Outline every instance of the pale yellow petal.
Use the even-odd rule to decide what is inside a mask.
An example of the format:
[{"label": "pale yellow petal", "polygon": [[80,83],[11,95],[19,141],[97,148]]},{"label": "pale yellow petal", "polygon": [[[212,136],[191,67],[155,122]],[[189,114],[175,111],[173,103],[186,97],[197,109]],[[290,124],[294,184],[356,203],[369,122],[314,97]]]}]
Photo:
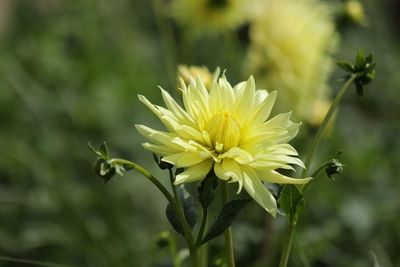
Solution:
[{"label": "pale yellow petal", "polygon": [[218,83],[211,89],[210,93],[209,106],[212,113],[212,114],[216,114],[220,112],[228,110],[230,111],[232,110],[235,103],[235,96],[233,90],[231,86],[226,80],[221,78]]},{"label": "pale yellow petal", "polygon": [[188,153],[190,152],[184,152],[173,154],[168,155],[163,157],[162,160],[163,161],[167,162],[172,164],[179,168],[184,167],[189,167],[198,164],[208,158],[208,154],[207,153],[202,151],[201,151],[196,152]]},{"label": "pale yellow petal", "polygon": [[275,91],[274,91],[269,94],[259,106],[256,111],[255,114],[255,115],[252,119],[251,123],[254,125],[260,124],[267,120],[271,112],[275,102],[277,96],[277,92]]},{"label": "pale yellow petal", "polygon": [[173,99],[169,93],[160,87],[162,95],[164,102],[169,110],[176,115],[179,120],[179,121],[182,125],[183,123],[189,125],[194,126],[195,124],[193,120],[185,110]]},{"label": "pale yellow petal", "polygon": [[159,145],[148,143],[143,143],[143,147],[146,149],[151,151],[161,156],[168,155],[171,153],[176,153],[180,151],[180,150],[163,145]]},{"label": "pale yellow petal", "polygon": [[243,91],[237,99],[236,109],[236,113],[238,116],[240,121],[246,121],[246,120],[251,112],[253,107],[254,107],[255,101],[255,85],[254,78],[251,76],[245,84]]},{"label": "pale yellow petal", "polygon": [[223,161],[214,165],[214,171],[217,177],[223,180],[225,180],[231,182],[237,182],[239,186],[238,187],[237,193],[238,193],[242,190],[243,182],[243,174],[239,164],[235,161],[231,159],[224,159]]},{"label": "pale yellow petal", "polygon": [[289,177],[281,174],[275,171],[264,171],[266,172],[261,171],[257,171],[259,178],[265,182],[283,184],[305,184],[312,180],[314,178],[309,177],[300,179],[292,178]]},{"label": "pale yellow petal", "polygon": [[170,145],[172,140],[177,137],[177,135],[172,133],[155,130],[151,128],[144,125],[142,125],[136,124],[135,126],[139,133],[151,141],[157,144],[163,144],[167,146]]},{"label": "pale yellow petal", "polygon": [[274,217],[276,216],[277,208],[276,200],[275,199],[271,193],[267,190],[263,184],[257,177],[253,177],[249,176],[246,172],[242,172],[244,173],[243,186],[247,193],[262,207],[269,213]]},{"label": "pale yellow petal", "polygon": [[231,149],[219,156],[219,158],[224,159],[228,158],[233,159],[239,163],[242,164],[248,164],[255,160],[254,159],[252,155],[246,151],[241,149],[238,147],[232,147]]},{"label": "pale yellow petal", "polygon": [[198,181],[204,179],[210,170],[212,166],[213,162],[212,160],[206,160],[196,165],[190,167],[186,169],[181,173],[177,175],[174,184],[177,185],[184,183],[186,183]]}]

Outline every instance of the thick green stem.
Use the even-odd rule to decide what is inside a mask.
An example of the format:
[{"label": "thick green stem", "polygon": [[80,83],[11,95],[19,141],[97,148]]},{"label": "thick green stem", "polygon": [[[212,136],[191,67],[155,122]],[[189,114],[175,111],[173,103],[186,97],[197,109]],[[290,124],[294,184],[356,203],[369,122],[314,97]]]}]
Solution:
[{"label": "thick green stem", "polygon": [[190,254],[191,261],[192,265],[192,267],[198,267],[197,251],[197,247],[195,245],[194,240],[191,229],[190,228],[186,220],[182,206],[176,186],[174,184],[174,176],[171,169],[169,169],[170,178],[171,186],[173,190],[174,196],[174,201],[176,208],[177,215],[183,230],[184,236],[186,240]]},{"label": "thick green stem", "polygon": [[308,175],[308,170],[312,162],[315,153],[317,149],[323,135],[330,121],[336,110],[338,105],[346,92],[353,82],[357,75],[353,74],[347,80],[341,88],[338,93],[334,100],[323,121],[314,139],[309,152],[308,152],[305,163],[305,167],[303,170],[301,177],[304,178]]},{"label": "thick green stem", "polygon": [[291,222],[290,221],[287,235],[285,241],[284,246],[281,257],[279,265],[279,267],[286,267],[289,259],[291,248],[293,241],[295,229],[295,223]]},{"label": "thick green stem", "polygon": [[200,247],[201,246],[201,242],[206,226],[208,214],[207,208],[204,208],[202,205],[201,207],[201,223],[196,240],[196,247]]},{"label": "thick green stem", "polygon": [[[233,240],[232,229],[233,228],[229,227],[225,230],[224,234],[225,236],[226,250],[228,267],[235,267],[234,251],[233,244]],[[223,206],[224,205],[228,203],[227,185],[226,181],[219,184],[221,184],[222,202]]]}]

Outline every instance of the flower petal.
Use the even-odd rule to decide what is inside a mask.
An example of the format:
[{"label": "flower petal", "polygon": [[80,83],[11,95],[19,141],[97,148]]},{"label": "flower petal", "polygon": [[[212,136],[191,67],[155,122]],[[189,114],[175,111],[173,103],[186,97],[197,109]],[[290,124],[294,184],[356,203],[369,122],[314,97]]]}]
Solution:
[{"label": "flower petal", "polygon": [[245,84],[243,91],[237,98],[236,111],[237,116],[238,114],[239,121],[245,122],[249,115],[249,114],[252,110],[252,107],[254,107],[255,101],[255,83],[254,78],[251,76]]},{"label": "flower petal", "polygon": [[260,180],[256,177],[251,177],[245,172],[243,172],[244,176],[243,180],[243,184],[244,188],[249,195],[260,205],[269,213],[274,217],[276,216],[277,210],[277,204],[275,199],[272,194],[268,191]]},{"label": "flower petal", "polygon": [[213,162],[212,160],[206,160],[196,165],[190,167],[186,169],[181,173],[177,175],[174,184],[177,185],[182,183],[186,183],[193,182],[204,179],[210,170],[212,166]]},{"label": "flower petal", "polygon": [[281,174],[275,171],[268,171],[264,172],[260,171],[256,171],[260,179],[267,182],[271,183],[286,184],[305,184],[312,180],[313,178],[311,177],[299,179],[289,177]]},{"label": "flower petal", "polygon": [[172,164],[179,168],[192,166],[198,164],[202,162],[209,157],[207,153],[203,151],[199,152],[183,152],[169,155],[162,158],[162,161],[164,161]]}]

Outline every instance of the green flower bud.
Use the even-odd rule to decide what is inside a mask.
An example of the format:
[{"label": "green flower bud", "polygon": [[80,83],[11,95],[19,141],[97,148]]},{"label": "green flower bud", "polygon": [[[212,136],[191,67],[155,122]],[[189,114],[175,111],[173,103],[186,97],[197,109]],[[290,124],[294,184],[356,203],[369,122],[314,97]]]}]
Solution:
[{"label": "green flower bud", "polygon": [[369,53],[366,57],[363,52],[359,51],[356,56],[355,63],[346,62],[346,61],[337,63],[338,66],[347,72],[352,75],[356,75],[354,82],[358,96],[362,96],[364,92],[364,86],[368,84],[375,79],[376,74],[375,69],[376,64],[373,61],[373,55]]},{"label": "green flower bud", "polygon": [[330,179],[334,179],[333,175],[337,174],[341,174],[343,172],[344,166],[338,159],[334,158],[328,163],[325,170],[327,175]]}]

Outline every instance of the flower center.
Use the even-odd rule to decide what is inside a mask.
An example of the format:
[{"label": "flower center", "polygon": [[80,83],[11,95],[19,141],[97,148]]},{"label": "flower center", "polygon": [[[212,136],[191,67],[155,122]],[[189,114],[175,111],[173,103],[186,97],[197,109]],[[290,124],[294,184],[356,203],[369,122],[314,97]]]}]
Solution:
[{"label": "flower center", "polygon": [[207,130],[210,136],[212,144],[217,152],[220,153],[238,145],[240,138],[240,126],[238,120],[228,112],[223,112],[217,114],[212,117],[208,123]]}]

